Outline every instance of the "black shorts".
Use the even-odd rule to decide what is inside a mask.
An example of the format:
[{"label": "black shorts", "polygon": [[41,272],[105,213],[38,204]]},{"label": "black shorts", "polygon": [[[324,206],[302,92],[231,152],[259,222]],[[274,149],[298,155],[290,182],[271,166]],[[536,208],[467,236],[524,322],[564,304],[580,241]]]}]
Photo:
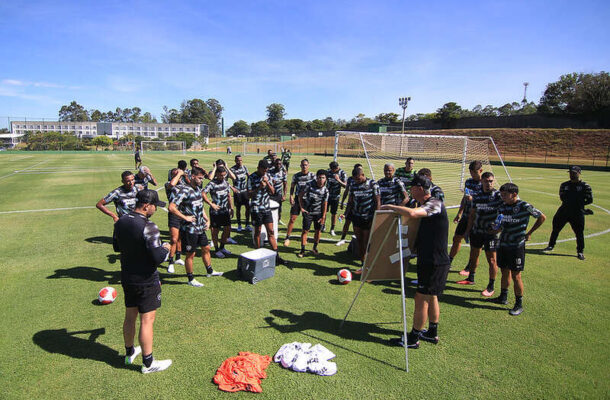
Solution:
[{"label": "black shorts", "polygon": [[303,219],[302,226],[303,231],[309,231],[311,227],[312,221],[314,226],[314,230],[322,230],[324,226],[324,225],[320,224],[319,221],[322,216],[320,215],[313,215],[308,213],[304,213],[303,215]]},{"label": "black shorts", "polygon": [[177,228],[179,229],[181,225],[181,221],[182,221],[179,217],[171,213],[168,213],[168,227],[171,228]]},{"label": "black shorts", "polygon": [[273,218],[271,212],[272,211],[256,211],[252,210],[250,214],[250,216],[251,222],[254,227],[257,227],[266,224],[273,223]]},{"label": "black shorts", "polygon": [[330,213],[333,215],[337,214],[337,212],[339,204],[339,199],[337,198],[335,199],[329,199],[327,204],[327,210],[330,210]]},{"label": "black shorts", "polygon": [[283,161],[282,163],[286,170],[289,168],[290,162],[288,161]]},{"label": "black shorts", "polygon": [[298,200],[298,196],[295,196],[295,203],[291,206],[290,211],[290,215],[292,216],[296,215],[297,217],[301,212],[301,208]]},{"label": "black shorts", "polygon": [[509,269],[512,271],[523,271],[524,267],[525,255],[525,246],[520,246],[516,247],[499,247],[497,251],[497,263],[499,268],[505,269]]},{"label": "black shorts", "polygon": [[468,221],[468,217],[466,216],[462,216],[458,223],[454,234],[458,236],[464,236],[465,233],[467,228]]},{"label": "black shorts", "polygon": [[249,205],[249,201],[247,191],[243,191],[236,193],[234,193],[234,202],[236,207],[245,206],[247,207]]},{"label": "black shorts", "polygon": [[213,228],[220,228],[231,225],[230,212],[228,211],[224,211],[217,214],[214,214],[210,213],[210,226]]},{"label": "black shorts", "polygon": [[417,279],[418,281],[417,292],[422,294],[440,296],[444,290],[450,265],[443,265],[439,266],[427,264],[421,265],[417,264]]},{"label": "black shorts", "polygon": [[476,233],[470,233],[470,243],[471,247],[481,249],[482,248],[486,251],[496,251],[499,241],[495,235]]},{"label": "black shorts", "polygon": [[370,230],[371,228],[373,218],[372,216],[368,217],[359,216],[355,215],[352,215],[350,219],[354,227],[356,227],[365,230]]},{"label": "black shorts", "polygon": [[276,193],[276,194],[270,196],[270,200],[276,201],[280,206],[281,208],[282,198],[282,194],[277,194],[277,190]]},{"label": "black shorts", "polygon": [[148,286],[132,285],[122,285],[124,294],[125,307],[138,307],[138,311],[141,313],[145,313],[156,310],[161,307],[161,288],[160,281],[156,283]]},{"label": "black shorts", "polygon": [[198,247],[204,247],[209,246],[209,241],[205,232],[200,234],[194,233],[190,233],[186,231],[181,231],[181,239],[182,251],[186,253],[191,253],[195,252]]}]

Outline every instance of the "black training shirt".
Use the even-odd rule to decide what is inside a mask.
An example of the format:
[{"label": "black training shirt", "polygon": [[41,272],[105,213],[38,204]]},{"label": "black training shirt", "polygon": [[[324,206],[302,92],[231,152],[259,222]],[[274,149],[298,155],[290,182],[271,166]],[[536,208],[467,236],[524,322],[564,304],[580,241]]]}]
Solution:
[{"label": "black training shirt", "polygon": [[447,252],[448,242],[448,231],[449,225],[448,218],[445,207],[442,201],[431,197],[420,206],[426,211],[427,217],[422,218],[420,222],[417,239],[417,265],[425,265],[444,266],[450,263],[449,257]]},{"label": "black training shirt", "polygon": [[151,285],[160,282],[157,267],[167,258],[168,252],[161,244],[159,228],[144,215],[135,212],[131,212],[122,216],[114,225],[113,242],[114,250],[121,253],[120,257],[121,265],[121,278],[122,284],[137,285]]}]

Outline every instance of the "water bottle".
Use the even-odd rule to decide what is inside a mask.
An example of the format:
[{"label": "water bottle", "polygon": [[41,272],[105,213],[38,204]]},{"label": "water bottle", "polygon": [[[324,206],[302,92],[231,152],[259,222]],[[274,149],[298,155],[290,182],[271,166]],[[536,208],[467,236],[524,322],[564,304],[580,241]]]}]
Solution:
[{"label": "water bottle", "polygon": [[341,224],[343,221],[343,215],[341,215],[338,217],[338,220]]},{"label": "water bottle", "polygon": [[471,194],[471,190],[467,188],[465,188],[464,191],[464,195],[466,196],[470,196]]},{"label": "water bottle", "polygon": [[494,230],[498,230],[504,217],[504,215],[499,213],[492,225],[492,229]]}]

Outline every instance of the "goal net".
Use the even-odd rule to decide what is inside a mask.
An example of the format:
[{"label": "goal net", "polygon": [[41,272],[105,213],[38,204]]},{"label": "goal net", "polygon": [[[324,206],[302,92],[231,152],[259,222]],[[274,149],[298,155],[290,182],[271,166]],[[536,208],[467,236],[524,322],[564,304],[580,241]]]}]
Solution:
[{"label": "goal net", "polygon": [[[484,171],[493,171],[496,178],[496,188],[511,179],[492,138],[488,137],[478,137],[431,135],[355,132],[338,131],[335,136],[335,158],[346,172],[350,173],[352,168],[355,163],[363,164],[364,168],[369,170],[371,179],[379,179],[383,177],[383,168],[386,163],[393,163],[396,169],[405,166],[405,162],[408,157],[412,157],[415,163],[414,170],[417,171],[423,168],[431,169],[434,184],[441,187],[445,194],[445,203],[447,207],[458,207],[463,196],[464,181],[470,177],[468,166],[471,162],[477,160],[482,163]],[[490,156],[500,161],[502,168],[497,168],[493,170],[490,161]]]},{"label": "goal net", "polygon": [[184,141],[141,141],[141,153],[143,154],[147,152],[154,151],[168,151],[179,152],[182,154],[186,154],[186,146]]},{"label": "goal net", "polygon": [[[267,155],[267,151],[271,150],[279,155],[281,151],[281,143],[275,142],[244,142],[242,152],[243,155],[260,155],[261,158]],[[232,150],[235,151],[236,149]]]}]

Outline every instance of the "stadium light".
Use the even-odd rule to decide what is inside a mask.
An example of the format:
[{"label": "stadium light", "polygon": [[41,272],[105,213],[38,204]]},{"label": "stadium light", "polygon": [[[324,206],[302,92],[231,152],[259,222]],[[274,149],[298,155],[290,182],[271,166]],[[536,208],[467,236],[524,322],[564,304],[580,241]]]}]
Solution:
[{"label": "stadium light", "polygon": [[529,82],[525,82],[523,83],[524,89],[524,94],[523,98],[522,103],[527,103],[527,99],[526,96],[527,92],[527,88],[529,84]]},{"label": "stadium light", "polygon": [[405,124],[405,117],[406,109],[408,105],[408,103],[411,99],[411,97],[403,97],[399,98],[399,104],[402,108],[403,109],[402,124],[402,129],[401,133],[404,134]]}]

